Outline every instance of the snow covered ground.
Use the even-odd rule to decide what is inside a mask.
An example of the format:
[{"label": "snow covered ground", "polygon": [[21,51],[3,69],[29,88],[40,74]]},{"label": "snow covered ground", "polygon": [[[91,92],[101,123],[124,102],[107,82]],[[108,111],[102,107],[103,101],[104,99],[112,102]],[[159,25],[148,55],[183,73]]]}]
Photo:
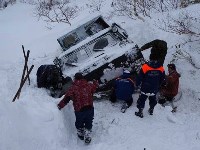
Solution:
[{"label": "snow covered ground", "polygon": [[[95,101],[95,116],[93,130],[93,139],[91,144],[86,146],[83,142],[78,140],[76,134],[76,130],[74,124],[75,118],[71,101],[62,111],[58,110],[56,106],[61,99],[55,99],[49,96],[45,89],[38,89],[36,86],[36,72],[38,67],[43,64],[51,64],[54,59],[60,52],[60,47],[56,40],[70,29],[70,26],[63,24],[54,24],[51,30],[47,29],[45,22],[39,21],[34,17],[32,5],[17,3],[16,5],[10,6],[4,10],[0,11],[0,76],[1,80],[0,85],[0,150],[77,150],[81,149],[102,150],[106,149],[111,150],[127,150],[131,149],[138,150],[168,150],[200,150],[200,90],[199,69],[195,69],[187,60],[183,59],[176,60],[177,70],[181,73],[180,84],[180,88],[182,92],[182,97],[177,103],[178,109],[177,113],[172,114],[170,106],[164,108],[159,105],[156,106],[154,116],[147,115],[148,104],[147,100],[144,112],[144,118],[138,118],[133,113],[137,111],[136,104],[138,94],[133,94],[134,100],[133,104],[124,115],[120,111],[121,103],[112,104],[106,100]],[[175,45],[184,41],[184,36],[167,33],[157,29],[154,25],[157,16],[151,20],[147,18],[145,22],[133,20],[123,17],[115,17],[111,18],[110,22],[114,21],[122,25],[128,32],[132,40],[140,46],[145,43],[154,39],[159,38],[167,41],[169,49],[164,66],[172,60],[172,55],[176,51]],[[30,50],[29,66],[34,65],[34,68],[30,75],[31,85],[25,83],[20,96],[13,104],[12,100],[19,86],[23,67],[24,61],[21,45],[24,45],[26,51]],[[187,45],[180,47],[190,53],[196,63],[200,66],[198,63],[200,49],[199,42],[192,45]],[[82,13],[77,18],[72,21],[72,26],[78,24],[78,20],[86,17],[91,17],[89,13]],[[193,11],[199,14],[199,9],[200,5],[193,5],[187,9]],[[144,52],[145,57],[148,58],[148,52]],[[105,8],[104,15],[108,9]],[[195,51],[192,47],[196,47]],[[78,3],[78,0],[74,1]]]}]

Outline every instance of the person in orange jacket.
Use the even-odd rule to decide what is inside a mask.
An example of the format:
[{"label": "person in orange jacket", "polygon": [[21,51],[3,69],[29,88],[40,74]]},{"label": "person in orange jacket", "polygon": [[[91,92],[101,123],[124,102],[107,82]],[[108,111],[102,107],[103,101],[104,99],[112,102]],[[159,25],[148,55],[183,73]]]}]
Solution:
[{"label": "person in orange jacket", "polygon": [[140,95],[137,101],[137,108],[140,110],[137,112],[135,112],[135,115],[139,117],[143,118],[143,110],[145,106],[145,102],[147,98],[149,99],[149,103],[150,107],[148,111],[150,115],[153,115],[153,111],[156,104],[157,104],[156,95],[158,92],[161,85],[165,78],[165,71],[158,60],[158,57],[155,55],[150,55],[150,61],[144,64],[142,67],[136,80],[136,85],[137,87],[141,85],[140,94]]},{"label": "person in orange jacket", "polygon": [[83,73],[76,73],[75,76],[75,80],[72,85],[67,91],[64,97],[59,103],[57,106],[60,111],[64,106],[66,106],[70,100],[72,100],[75,112],[76,120],[75,125],[77,129],[77,133],[78,137],[82,140],[85,140],[85,143],[90,143],[91,141],[92,124],[94,116],[93,97],[94,92],[95,92],[98,86],[98,82],[97,81],[93,81],[93,83],[87,82],[87,80],[85,80],[82,74]]}]

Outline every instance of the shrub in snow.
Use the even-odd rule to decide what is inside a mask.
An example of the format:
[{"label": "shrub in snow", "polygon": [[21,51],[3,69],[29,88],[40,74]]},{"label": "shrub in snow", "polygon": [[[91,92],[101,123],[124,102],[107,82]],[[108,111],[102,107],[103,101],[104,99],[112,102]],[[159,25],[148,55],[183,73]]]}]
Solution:
[{"label": "shrub in snow", "polygon": [[20,0],[21,3],[25,3],[29,4],[34,5],[36,4],[37,0]]},{"label": "shrub in snow", "polygon": [[101,9],[104,5],[105,0],[89,0],[89,4],[88,2],[86,5],[90,10],[92,12],[100,11]]},{"label": "shrub in snow", "polygon": [[15,0],[0,0],[0,8],[4,8],[2,9],[6,8],[9,4],[13,4],[17,1]]},{"label": "shrub in snow", "polygon": [[40,18],[38,19],[42,18],[47,22],[55,22],[60,23],[60,22],[69,24],[70,25],[71,25],[70,20],[76,17],[79,9],[78,6],[74,6],[69,0],[38,0],[36,7],[36,9],[35,14]]},{"label": "shrub in snow", "polygon": [[179,14],[180,15],[176,17],[176,16],[174,17],[170,14],[169,13],[165,19],[161,19],[156,23],[156,27],[157,26],[161,29],[168,32],[175,33],[182,35],[183,34],[188,35],[189,38],[188,41],[196,40],[200,40],[200,19],[196,17],[193,16],[195,15],[188,13],[190,12],[183,11],[183,12]]},{"label": "shrub in snow", "polygon": [[182,7],[186,7],[191,4],[198,3],[199,3],[199,0],[113,0],[113,1],[112,5],[114,9],[114,12],[116,15],[120,15],[127,16],[133,19],[137,19],[139,15],[141,15],[151,17],[152,14],[160,12],[164,12],[168,11]]}]

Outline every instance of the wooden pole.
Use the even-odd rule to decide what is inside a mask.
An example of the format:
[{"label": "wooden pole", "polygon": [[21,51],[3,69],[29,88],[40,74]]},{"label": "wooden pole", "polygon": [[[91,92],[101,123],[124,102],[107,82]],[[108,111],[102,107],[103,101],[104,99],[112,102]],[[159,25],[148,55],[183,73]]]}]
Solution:
[{"label": "wooden pole", "polygon": [[12,102],[14,102],[19,94],[20,94],[22,88],[24,84],[32,70],[34,66],[33,64],[30,69],[29,69],[27,74],[23,80],[22,79],[22,83],[21,83],[19,88],[14,97]]},{"label": "wooden pole", "polygon": [[[30,51],[28,49],[27,54],[27,56],[25,56],[25,62],[22,75],[20,85],[20,87],[24,79],[25,74],[27,67],[29,55]],[[20,95],[20,91],[17,97],[19,100]],[[23,48],[23,50],[24,50],[24,49]],[[25,55],[25,52],[24,53]],[[28,75],[28,77],[29,77],[29,76]]]},{"label": "wooden pole", "polygon": [[[28,55],[30,52],[30,50],[27,51],[27,55],[25,55],[25,53],[24,46],[22,44],[22,48],[25,60],[26,62],[26,57],[28,57]],[[30,84],[30,77],[28,76],[29,86]],[[28,73],[28,66],[27,64],[26,70]],[[28,54],[28,52],[29,52],[29,53]]]}]

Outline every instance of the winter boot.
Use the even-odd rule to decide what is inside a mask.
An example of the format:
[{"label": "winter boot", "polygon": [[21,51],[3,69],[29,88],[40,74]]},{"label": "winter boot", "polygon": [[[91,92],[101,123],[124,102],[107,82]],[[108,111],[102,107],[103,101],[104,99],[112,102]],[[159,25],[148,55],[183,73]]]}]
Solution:
[{"label": "winter boot", "polygon": [[149,108],[148,113],[150,114],[148,115],[153,115],[153,112],[154,108]]},{"label": "winter boot", "polygon": [[127,108],[129,107],[127,103],[125,103],[127,102],[123,103],[121,110],[122,113],[125,113]]},{"label": "winter boot", "polygon": [[174,113],[177,111],[177,107],[174,107],[171,112]]},{"label": "winter boot", "polygon": [[85,129],[85,143],[88,144],[91,142],[91,135],[92,131],[87,129]]},{"label": "winter boot", "polygon": [[141,118],[143,118],[143,109],[139,109],[139,111],[134,113],[136,114],[135,115]]},{"label": "winter boot", "polygon": [[80,140],[84,140],[84,128],[79,128],[81,129],[77,129],[77,136],[78,136]]}]

